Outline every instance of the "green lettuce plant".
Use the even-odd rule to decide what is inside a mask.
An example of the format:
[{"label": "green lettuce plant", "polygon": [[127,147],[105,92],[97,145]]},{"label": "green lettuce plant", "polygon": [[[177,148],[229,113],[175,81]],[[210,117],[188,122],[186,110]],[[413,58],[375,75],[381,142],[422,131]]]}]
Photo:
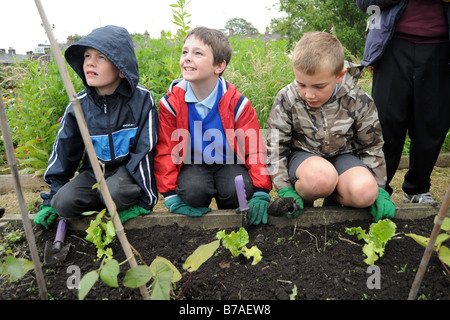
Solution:
[{"label": "green lettuce plant", "polygon": [[385,247],[388,241],[394,236],[396,229],[395,223],[388,219],[384,219],[370,225],[369,231],[368,233],[360,227],[346,228],[346,233],[350,235],[356,235],[359,240],[363,239],[366,243],[363,248],[363,253],[366,257],[364,260],[365,263],[372,266],[375,262],[377,260],[383,256]]},{"label": "green lettuce plant", "polygon": [[116,234],[115,229],[113,222],[110,218],[106,216],[106,208],[100,212],[92,211],[83,213],[83,215],[89,215],[97,213],[95,219],[91,220],[89,227],[86,229],[87,235],[85,239],[95,245],[97,249],[97,255],[98,259],[104,258],[104,262],[110,261],[113,257],[113,253],[112,249],[107,247],[114,239]]},{"label": "green lettuce plant", "polygon": [[248,259],[253,258],[252,266],[260,262],[262,258],[262,252],[258,249],[256,245],[249,249],[245,246],[249,241],[249,237],[247,232],[245,228],[241,227],[238,232],[233,231],[227,235],[225,230],[219,231],[216,235],[217,238],[222,241],[222,245],[231,252],[232,256],[235,257],[239,256],[241,254]]}]

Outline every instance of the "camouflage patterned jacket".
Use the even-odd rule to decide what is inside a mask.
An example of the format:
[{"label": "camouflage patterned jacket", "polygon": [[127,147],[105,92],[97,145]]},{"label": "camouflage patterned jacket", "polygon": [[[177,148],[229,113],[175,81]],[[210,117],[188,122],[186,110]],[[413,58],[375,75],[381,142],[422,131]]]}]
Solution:
[{"label": "camouflage patterned jacket", "polygon": [[326,104],[318,108],[311,108],[300,95],[295,81],[281,90],[276,97],[267,122],[268,166],[274,186],[277,190],[291,186],[288,175],[288,158],[291,153],[297,150],[302,150],[326,157],[352,152],[361,159],[373,173],[379,186],[384,189],[386,178],[386,170],[384,154],[382,148],[384,142],[376,108],[373,100],[357,83],[364,67],[360,65],[354,65],[346,62],[347,72],[336,93]]}]

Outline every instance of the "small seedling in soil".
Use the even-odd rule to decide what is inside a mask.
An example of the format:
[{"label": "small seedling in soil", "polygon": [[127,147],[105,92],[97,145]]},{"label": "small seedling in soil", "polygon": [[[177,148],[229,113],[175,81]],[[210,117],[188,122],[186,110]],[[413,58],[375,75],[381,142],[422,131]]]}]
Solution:
[{"label": "small seedling in soil", "polygon": [[[83,300],[95,284],[100,278],[104,283],[111,287],[118,287],[118,282],[117,278],[120,270],[120,263],[112,257],[112,251],[104,250],[105,246],[113,241],[115,234],[114,227],[110,228],[109,225],[110,220],[106,223],[102,222],[105,211],[98,213],[96,219],[92,221],[90,226],[87,230],[89,240],[97,246],[99,258],[103,257],[102,264],[98,270],[94,270],[86,274],[81,280],[78,295],[80,300]],[[157,256],[148,267],[143,260],[144,265],[137,266],[128,270],[123,280],[123,285],[132,288],[138,288],[152,281],[150,298],[153,300],[169,300],[175,283],[179,281],[182,277],[180,273],[177,269],[168,259]],[[220,240],[216,240],[208,244],[199,246],[186,260],[182,267],[190,273],[190,277],[186,287],[178,298],[181,299],[189,284],[193,273],[207,260],[211,257],[220,245]]]},{"label": "small seedling in soil", "polygon": [[363,247],[363,252],[366,257],[364,260],[365,263],[372,266],[375,262],[377,260],[383,256],[385,247],[387,242],[394,236],[396,229],[395,223],[388,219],[384,219],[370,225],[369,233],[368,233],[360,227],[346,228],[346,232],[350,235],[356,235],[359,240],[363,239],[367,244]]},{"label": "small seedling in soil", "polygon": [[258,249],[256,245],[249,249],[245,246],[249,241],[249,237],[247,231],[242,226],[237,233],[233,231],[227,235],[225,230],[219,231],[216,235],[217,239],[222,240],[222,245],[227,249],[229,249],[233,257],[236,257],[242,254],[248,259],[253,258],[252,266],[260,262],[262,258],[262,252]]},{"label": "small seedling in soil", "polygon": [[96,218],[90,221],[90,225],[88,229],[86,229],[87,234],[86,239],[87,240],[95,245],[97,249],[97,254],[98,260],[105,256],[104,261],[105,262],[112,259],[113,253],[111,248],[106,248],[113,240],[116,234],[114,225],[112,220],[106,216],[106,208],[100,212],[92,211],[83,213],[83,215],[91,215],[97,212]]}]

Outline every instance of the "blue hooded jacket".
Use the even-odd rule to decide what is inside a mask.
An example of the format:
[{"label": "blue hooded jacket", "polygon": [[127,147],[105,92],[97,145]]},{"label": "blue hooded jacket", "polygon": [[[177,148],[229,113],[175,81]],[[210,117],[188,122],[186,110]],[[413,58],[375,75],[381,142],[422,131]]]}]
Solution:
[{"label": "blue hooded jacket", "polygon": [[[125,165],[127,169],[141,189],[141,197],[138,205],[150,211],[157,202],[158,196],[153,170],[154,158],[154,147],[157,141],[158,125],[158,117],[153,98],[150,92],[138,83],[139,79],[139,74],[137,61],[132,40],[127,30],[121,27],[113,26],[106,26],[94,30],[88,35],[68,48],[65,53],[66,60],[80,77],[85,85],[85,89],[77,95],[79,99],[94,148],[98,159],[108,168]],[[89,159],[85,152],[85,147],[78,126],[72,104],[70,102],[64,114],[53,148],[44,177],[45,182],[50,186],[50,192],[41,194],[45,205],[49,205],[54,194],[73,177],[81,162],[80,171],[92,168]],[[112,95],[99,96],[94,88],[87,84],[83,69],[84,53],[87,47],[93,48],[104,54],[118,69],[125,77]]]},{"label": "blue hooded jacket", "polygon": [[[379,7],[381,12],[380,19],[380,28],[373,28],[368,31],[362,64],[366,66],[372,65],[380,59],[384,53],[387,45],[394,35],[395,27],[406,8],[409,0],[355,0],[356,4],[362,11],[366,12],[370,5],[375,5]],[[450,3],[443,2],[444,10],[449,26],[449,37],[450,35]]]}]

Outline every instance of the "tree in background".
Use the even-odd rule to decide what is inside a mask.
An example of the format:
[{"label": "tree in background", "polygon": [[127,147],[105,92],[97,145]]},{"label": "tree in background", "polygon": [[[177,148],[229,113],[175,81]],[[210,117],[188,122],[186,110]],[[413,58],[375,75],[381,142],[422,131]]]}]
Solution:
[{"label": "tree in background", "polygon": [[248,34],[248,31],[250,31],[250,35],[255,35],[259,34],[259,32],[251,23],[246,21],[245,19],[239,18],[235,18],[228,20],[225,25],[225,29],[224,32],[228,35],[231,27],[233,30],[233,36],[244,36]]},{"label": "tree in background", "polygon": [[287,17],[272,19],[271,24],[272,31],[285,35],[290,39],[291,45],[294,45],[301,37],[305,33],[309,31],[324,31],[332,33],[341,41],[346,50],[347,59],[354,60],[362,57],[364,49],[366,34],[366,22],[369,16],[358,9],[353,1],[345,0],[280,0],[280,4],[279,11],[287,14]]}]

